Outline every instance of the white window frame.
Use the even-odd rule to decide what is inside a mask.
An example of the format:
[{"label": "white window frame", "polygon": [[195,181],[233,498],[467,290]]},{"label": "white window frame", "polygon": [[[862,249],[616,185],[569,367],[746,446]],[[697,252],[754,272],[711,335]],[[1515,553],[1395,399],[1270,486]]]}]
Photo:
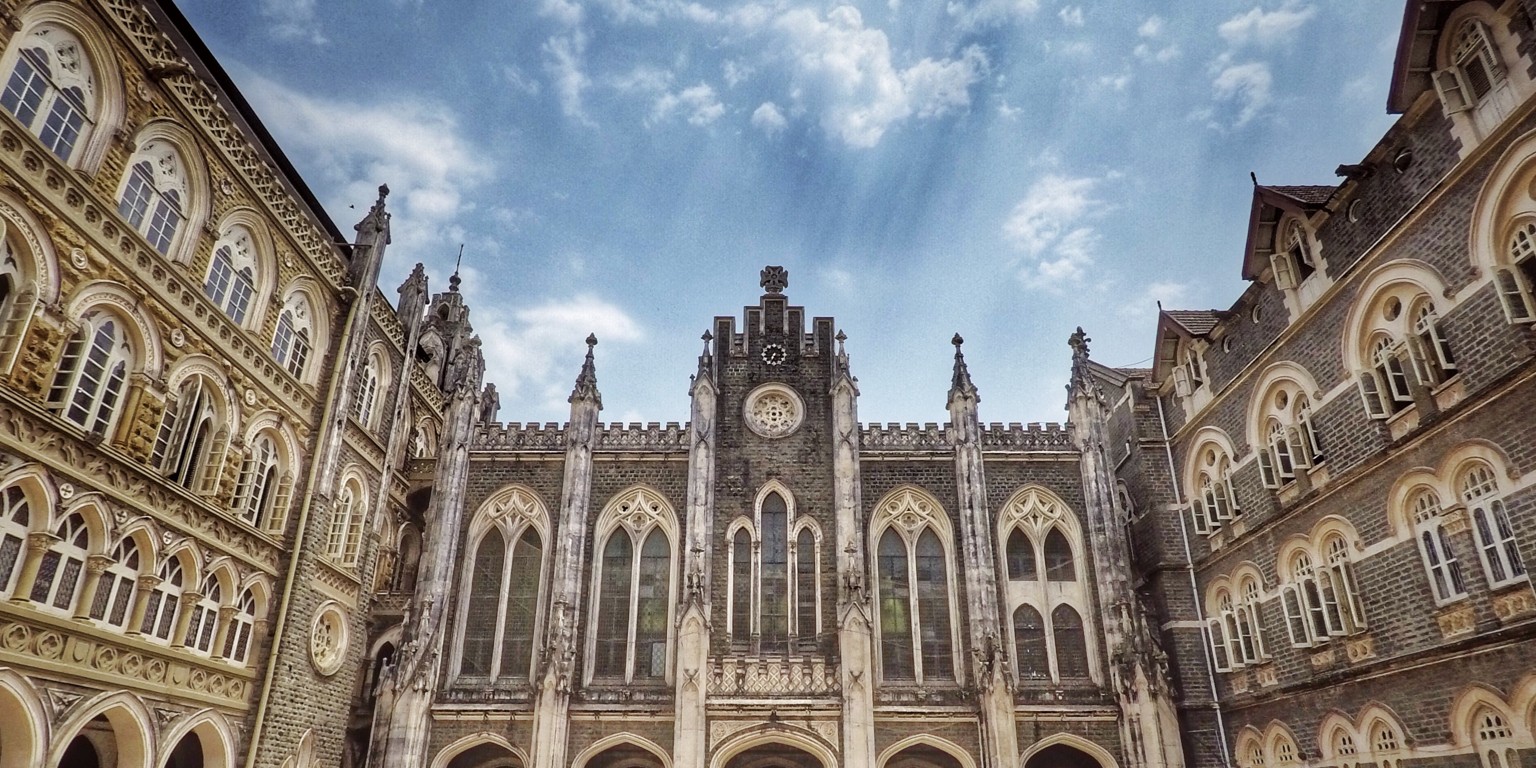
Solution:
[{"label": "white window frame", "polygon": [[[639,571],[645,541],[652,531],[660,531],[668,542],[667,609],[666,656],[663,679],[655,684],[673,685],[675,675],[676,650],[677,578],[681,536],[675,511],[662,494],[647,486],[634,486],[615,495],[599,516],[595,531],[587,622],[584,682],[635,684],[636,676]],[[622,680],[595,677],[599,614],[603,572],[602,554],[611,536],[630,536],[632,549],[628,631],[625,674]]]}]

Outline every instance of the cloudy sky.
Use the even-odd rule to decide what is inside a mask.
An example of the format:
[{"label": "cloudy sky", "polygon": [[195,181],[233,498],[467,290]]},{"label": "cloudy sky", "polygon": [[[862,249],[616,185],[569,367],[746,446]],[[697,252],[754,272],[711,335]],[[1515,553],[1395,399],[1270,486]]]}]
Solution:
[{"label": "cloudy sky", "polygon": [[830,0],[258,0],[180,0],[183,9],[345,232],[383,183],[391,185],[394,237],[382,278],[387,296],[419,260],[441,291],[464,243],[464,287],[508,421],[562,421],[589,330],[599,335],[598,368],[607,421],[684,421],[700,336],[714,317],[756,302],[762,265],[787,266],[791,301],[839,320],[862,391],[862,420],[943,421],[954,333],[961,332],[986,421],[1061,421],[1072,327],[1088,329],[1095,358],[1114,366],[1142,365],[1152,353],[1156,300],[1171,308],[1228,307],[1242,289],[1239,271],[1253,171],[1263,183],[1332,183],[1335,165],[1359,161],[1391,122],[1384,108],[1400,0]]}]

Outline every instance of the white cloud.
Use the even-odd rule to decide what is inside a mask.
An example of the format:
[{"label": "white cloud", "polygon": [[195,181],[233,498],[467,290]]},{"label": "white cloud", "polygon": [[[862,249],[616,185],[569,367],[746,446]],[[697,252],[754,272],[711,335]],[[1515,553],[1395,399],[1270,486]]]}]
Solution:
[{"label": "white cloud", "polygon": [[1153,46],[1146,43],[1140,43],[1134,47],[1133,54],[1143,60],[1162,63],[1170,61],[1178,57],[1181,53],[1179,46],[1173,43],[1160,47]]},{"label": "white cloud", "polygon": [[1161,17],[1154,15],[1147,18],[1138,28],[1138,35],[1147,38],[1157,38],[1161,33],[1165,22]]},{"label": "white cloud", "polygon": [[621,92],[630,93],[658,93],[666,91],[673,83],[673,74],[668,70],[648,65],[640,65],[622,74],[610,76],[604,79],[607,85]]},{"label": "white cloud", "polygon": [[1066,26],[1080,27],[1084,26],[1085,22],[1084,14],[1082,8],[1077,6],[1064,6],[1058,13],[1059,17]]},{"label": "white cloud", "polygon": [[599,377],[601,381],[603,345],[633,343],[644,339],[643,329],[623,308],[592,295],[582,294],[566,298],[551,298],[523,309],[509,310],[506,303],[491,294],[488,281],[479,279],[474,271],[466,268],[464,285],[467,299],[475,308],[475,331],[480,335],[487,366],[486,379],[495,383],[504,403],[519,398],[536,398],[545,409],[561,409],[580,368],[586,334],[595,333],[600,343],[597,352]]},{"label": "white cloud", "polygon": [[1008,102],[1006,98],[1000,100],[997,111],[1000,116],[1011,121],[1016,121],[1023,111],[1022,108],[1011,106]]},{"label": "white cloud", "polygon": [[[397,263],[402,255],[412,260],[426,258],[425,250],[466,239],[458,220],[474,206],[465,193],[492,177],[494,168],[483,152],[464,138],[453,114],[442,106],[393,97],[373,103],[323,99],[293,90],[253,74],[241,78],[244,91],[286,148],[311,160],[305,165],[315,171],[311,178],[336,213],[349,203],[355,205],[357,218],[375,198],[377,184],[388,183],[394,191],[388,202],[393,213],[391,261]],[[349,221],[337,222],[345,228]]]},{"label": "white cloud", "polygon": [[769,136],[774,136],[783,131],[787,126],[787,120],[777,105],[770,101],[763,103],[756,108],[751,116],[751,125]]},{"label": "white cloud", "polygon": [[842,5],[830,11],[824,20],[809,9],[795,9],[780,16],[775,26],[786,39],[792,67],[791,93],[796,109],[817,113],[824,130],[853,147],[875,146],[889,127],[910,117],[930,118],[970,106],[969,88],[987,72],[990,63],[979,47],[968,47],[958,58],[938,60],[927,58],[902,71],[894,65],[889,40],[882,30],[865,27],[858,9]]},{"label": "white cloud", "polygon": [[1040,5],[1039,0],[978,0],[974,3],[963,0],[951,0],[947,6],[947,11],[954,20],[957,26],[963,30],[971,30],[1002,25],[1031,17],[1038,11]]},{"label": "white cloud", "polygon": [[1099,88],[1117,92],[1125,92],[1133,77],[1129,71],[1122,71],[1121,73],[1113,75],[1104,75],[1097,78],[1094,84]]},{"label": "white cloud", "polygon": [[725,60],[722,65],[723,78],[728,88],[733,88],[751,76],[755,72],[753,67],[738,60]]},{"label": "white cloud", "polygon": [[582,94],[590,85],[590,79],[583,70],[583,56],[586,45],[586,37],[584,33],[577,31],[567,35],[554,36],[548,39],[543,46],[544,66],[551,78],[563,112],[568,117],[588,123],[583,106]]},{"label": "white cloud", "polygon": [[567,26],[574,27],[582,22],[583,10],[581,3],[570,0],[543,0],[540,7],[540,15],[552,19]]},{"label": "white cloud", "polygon": [[511,88],[528,95],[537,95],[541,89],[540,83],[535,77],[528,75],[514,65],[503,66],[503,77]]},{"label": "white cloud", "polygon": [[315,0],[261,0],[261,13],[272,22],[271,34],[280,39],[321,44],[328,42],[321,30],[315,12]]},{"label": "white cloud", "polygon": [[1252,121],[1271,101],[1272,76],[1267,64],[1260,62],[1250,62],[1241,64],[1229,64],[1220,69],[1213,81],[1213,95],[1217,101],[1235,105],[1238,111],[1231,127],[1241,127]]},{"label": "white cloud", "polygon": [[1296,31],[1315,14],[1315,7],[1290,3],[1282,8],[1267,12],[1258,6],[1217,26],[1219,35],[1232,45],[1256,44],[1262,46],[1269,46],[1289,40]]},{"label": "white cloud", "polygon": [[1019,277],[1029,287],[1057,290],[1081,278],[1085,270],[1093,261],[1099,235],[1090,222],[1101,213],[1102,203],[1092,195],[1100,180],[1090,177],[1071,177],[1053,173],[1036,180],[1002,226],[1004,236],[1024,257],[1020,265]]},{"label": "white cloud", "polygon": [[683,114],[690,125],[705,126],[715,121],[724,114],[725,108],[717,98],[712,87],[707,84],[701,83],[676,93],[665,93],[657,99],[653,106],[650,122],[655,123],[665,120],[675,112]]}]

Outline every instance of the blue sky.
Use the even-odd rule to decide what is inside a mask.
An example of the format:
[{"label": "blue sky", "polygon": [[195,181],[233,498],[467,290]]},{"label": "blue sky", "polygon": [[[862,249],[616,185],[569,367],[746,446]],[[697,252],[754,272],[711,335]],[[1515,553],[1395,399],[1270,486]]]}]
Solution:
[{"label": "blue sky", "polygon": [[1061,421],[1072,328],[1088,329],[1095,359],[1116,366],[1143,365],[1152,352],[1156,300],[1171,308],[1227,308],[1243,287],[1238,275],[1254,170],[1262,183],[1334,183],[1334,166],[1359,161],[1392,121],[1383,108],[1402,2],[1262,0],[922,0],[690,2],[686,0],[257,0],[180,0],[184,11],[345,232],[387,182],[395,232],[381,281],[388,296],[418,260],[442,291],[463,242],[465,290],[508,421],[562,421],[589,330],[599,336],[598,370],[607,421],[686,420],[688,379],[710,318],[756,303],[763,264],[787,266],[790,299],[815,315],[832,315],[846,333],[864,421],[944,421],[954,332],[963,334],[985,421]]}]

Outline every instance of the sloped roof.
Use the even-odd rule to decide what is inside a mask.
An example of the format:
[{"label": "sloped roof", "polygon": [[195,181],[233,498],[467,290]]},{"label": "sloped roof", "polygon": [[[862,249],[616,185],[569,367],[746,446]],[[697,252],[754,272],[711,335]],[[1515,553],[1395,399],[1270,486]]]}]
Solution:
[{"label": "sloped roof", "polygon": [[1185,329],[1191,336],[1205,336],[1216,326],[1225,314],[1217,310],[1164,310],[1164,314],[1170,319]]},{"label": "sloped roof", "polygon": [[1386,105],[1388,114],[1400,114],[1406,112],[1421,93],[1432,89],[1431,74],[1435,67],[1436,52],[1442,27],[1447,16],[1460,4],[1460,0],[1406,0]]},{"label": "sloped roof", "polygon": [[1268,265],[1268,258],[1272,247],[1275,227],[1284,212],[1306,217],[1322,208],[1338,187],[1334,185],[1255,185],[1241,277],[1246,280],[1256,280]]},{"label": "sloped roof", "polygon": [[1265,187],[1276,193],[1293,199],[1304,206],[1323,206],[1338,188],[1336,185],[1275,185]]}]

